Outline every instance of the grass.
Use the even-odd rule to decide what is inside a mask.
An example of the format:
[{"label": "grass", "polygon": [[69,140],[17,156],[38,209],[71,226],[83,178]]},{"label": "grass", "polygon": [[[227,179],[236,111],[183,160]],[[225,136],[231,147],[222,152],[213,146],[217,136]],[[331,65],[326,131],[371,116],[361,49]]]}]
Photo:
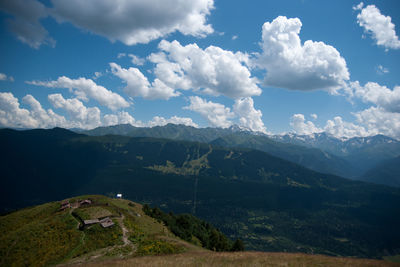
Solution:
[{"label": "grass", "polygon": [[392,262],[399,263],[399,267],[400,265],[400,255],[396,255],[394,256],[388,256],[383,258],[386,260]]},{"label": "grass", "polygon": [[105,208],[104,207],[100,207],[94,206],[93,207],[89,206],[89,207],[80,208],[75,211],[75,212],[82,220],[86,220],[93,219],[101,218],[113,215],[113,213]]},{"label": "grass", "polygon": [[[19,220],[15,222],[18,228],[12,227],[13,231],[7,231],[3,232],[0,238],[0,266],[40,266],[47,265],[61,261],[71,250],[79,244],[81,235],[76,228],[77,222],[66,212],[62,212],[46,218],[32,219],[32,221],[21,225]],[[32,214],[27,210],[27,218]],[[36,208],[31,212],[35,213]]]},{"label": "grass", "polygon": [[190,253],[156,256],[149,256],[132,258],[124,260],[114,260],[102,262],[88,263],[83,266],[94,266],[145,266],[190,266],[241,266],[289,266],[287,267],[296,266],[333,266],[365,267],[372,266],[399,266],[398,264],[385,261],[364,259],[331,257],[319,255],[311,255],[296,253],[274,253],[252,252],[240,252],[232,253],[224,252],[220,253],[212,252],[190,252]]},{"label": "grass", "polygon": [[[78,263],[87,266],[174,266],[178,265],[191,266],[400,266],[396,261],[400,256],[387,258],[387,261],[347,258],[341,258],[315,255],[280,253],[243,252],[235,253],[221,253],[211,252],[177,238],[161,223],[143,213],[142,205],[126,200],[118,200],[100,196],[82,196],[74,200],[90,198],[95,205],[73,210],[91,217],[108,211],[115,215],[124,214],[124,219],[113,217],[115,225],[109,228],[103,228],[97,224],[78,230],[78,221],[70,214],[71,210],[59,211],[60,202],[55,202],[25,209],[0,217],[0,266],[47,266],[62,263],[73,265]],[[129,230],[127,234],[131,242],[125,245],[122,239],[123,233],[120,222]],[[73,199],[68,200],[73,203]]]},{"label": "grass", "polygon": [[[117,246],[122,245],[122,230],[116,219],[113,218],[115,225],[108,228],[102,228],[99,224],[79,229],[79,221],[71,213],[72,210],[59,211],[60,202],[53,202],[20,210],[4,216],[0,216],[0,266],[45,266],[67,261],[77,257],[102,248]],[[115,200],[101,196],[83,196],[69,199],[70,203],[89,198],[95,203],[95,205],[74,209],[74,213],[79,215],[83,219],[90,219],[96,217],[103,217],[112,215],[119,216],[120,207],[113,205]],[[124,206],[126,204],[122,203],[120,205]],[[126,207],[130,207],[127,202]]]}]

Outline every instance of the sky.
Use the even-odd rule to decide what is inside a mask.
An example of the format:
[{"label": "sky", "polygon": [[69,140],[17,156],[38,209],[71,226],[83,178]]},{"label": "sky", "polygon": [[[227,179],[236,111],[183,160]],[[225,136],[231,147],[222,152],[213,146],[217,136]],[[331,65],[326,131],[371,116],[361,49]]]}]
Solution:
[{"label": "sky", "polygon": [[314,0],[248,1],[214,0],[84,0],[0,0],[0,127],[25,128],[51,128],[55,127],[91,129],[95,127],[129,123],[135,126],[149,127],[171,123],[202,127],[229,127],[235,124],[250,130],[271,134],[287,133],[308,134],[323,132],[342,138],[381,134],[400,139],[400,2],[396,0],[360,1],[343,0],[329,1]]}]

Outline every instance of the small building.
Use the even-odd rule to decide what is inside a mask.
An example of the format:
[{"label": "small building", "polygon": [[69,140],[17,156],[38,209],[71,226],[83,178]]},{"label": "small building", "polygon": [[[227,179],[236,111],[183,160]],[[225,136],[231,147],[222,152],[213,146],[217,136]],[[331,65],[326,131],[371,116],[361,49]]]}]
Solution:
[{"label": "small building", "polygon": [[90,220],[84,220],[84,225],[88,225],[95,224],[101,222],[97,219],[92,219]]},{"label": "small building", "polygon": [[70,208],[71,206],[68,200],[63,202],[62,201],[61,206],[59,210],[64,210]]},{"label": "small building", "polygon": [[116,198],[122,199],[120,198],[122,198],[122,194],[120,193],[119,192],[116,196]]},{"label": "small building", "polygon": [[108,217],[105,218],[101,220],[100,219],[100,223],[103,228],[107,228],[113,226],[114,224],[114,222]]},{"label": "small building", "polygon": [[80,201],[80,203],[78,204],[83,205],[88,205],[92,203],[92,201],[88,199]]}]

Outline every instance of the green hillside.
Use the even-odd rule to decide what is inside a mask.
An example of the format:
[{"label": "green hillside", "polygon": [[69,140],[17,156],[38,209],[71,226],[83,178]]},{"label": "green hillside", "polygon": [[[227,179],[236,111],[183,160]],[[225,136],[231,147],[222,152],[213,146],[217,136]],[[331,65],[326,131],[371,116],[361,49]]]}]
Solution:
[{"label": "green hillside", "polygon": [[379,164],[375,167],[371,169],[362,176],[363,180],[379,184],[385,184],[393,186],[400,187],[400,156],[386,161]]},{"label": "green hillside", "polygon": [[352,165],[347,161],[339,157],[315,148],[311,148],[287,143],[281,143],[273,140],[266,136],[259,136],[240,133],[236,133],[217,138],[211,142],[211,144],[226,147],[237,147],[255,149],[263,151],[272,155],[298,164],[318,172],[327,173],[347,177],[353,177],[357,172],[356,166]]},{"label": "green hillside", "polygon": [[265,251],[281,251],[378,258],[398,254],[400,235],[398,227],[400,223],[400,189],[359,182],[316,172],[257,150],[219,147],[208,144],[149,138],[135,138],[116,136],[104,136],[96,137],[75,134],[63,129],[20,131],[4,130],[0,131],[2,151],[0,161],[2,172],[1,200],[0,205],[3,211],[64,198],[72,195],[95,194],[113,195],[121,191],[126,199],[158,206],[165,212],[191,213],[213,224],[232,240],[239,238],[245,242],[247,249]]},{"label": "green hillside", "polygon": [[99,127],[92,130],[82,131],[85,134],[95,136],[114,135],[118,135],[134,137],[142,137],[165,138],[174,140],[202,142],[225,147],[236,147],[256,149],[263,151],[275,156],[298,164],[319,172],[327,173],[347,177],[355,177],[359,172],[356,166],[341,158],[332,154],[313,148],[287,143],[283,143],[275,141],[264,135],[256,135],[252,133],[232,128],[225,129],[219,128],[198,128],[182,125],[168,124],[164,126],[158,126],[150,128],[144,127],[135,127],[128,124],[126,125],[118,125],[106,127]]},{"label": "green hillside", "polygon": [[[76,263],[94,260],[98,261],[115,258],[178,253],[189,251],[202,251],[201,246],[212,248],[219,246],[219,250],[223,251],[232,250],[232,242],[211,225],[189,215],[190,220],[185,221],[185,224],[179,222],[184,215],[176,215],[178,220],[174,225],[174,230],[184,232],[192,238],[187,240],[195,245],[183,241],[169,230],[171,228],[146,215],[142,209],[142,205],[126,200],[116,199],[95,195],[90,195],[66,199],[62,201],[49,203],[25,209],[0,217],[0,229],[2,233],[0,240],[0,266],[40,266],[53,265],[59,263]],[[221,239],[225,240],[226,246],[221,248],[214,238],[214,235]],[[101,225],[103,218],[112,220],[107,224]],[[68,202],[65,209],[60,209],[63,202]],[[100,222],[89,224],[90,220],[95,221],[100,219]],[[85,200],[91,203],[81,203]],[[205,245],[198,240],[202,239]]]}]

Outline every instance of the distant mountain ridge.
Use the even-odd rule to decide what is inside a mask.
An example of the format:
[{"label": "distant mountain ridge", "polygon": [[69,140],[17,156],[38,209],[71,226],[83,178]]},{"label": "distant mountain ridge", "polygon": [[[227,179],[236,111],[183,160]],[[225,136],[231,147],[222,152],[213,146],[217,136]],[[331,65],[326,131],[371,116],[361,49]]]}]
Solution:
[{"label": "distant mountain ridge", "polygon": [[357,137],[340,139],[326,133],[313,133],[315,134],[305,135],[290,134],[280,135],[272,135],[269,137],[279,142],[289,143],[311,147],[320,149],[339,156],[347,156],[350,154],[355,153],[368,147],[380,146],[389,144],[396,146],[400,144],[400,141],[393,138],[382,135],[378,135],[365,137]]},{"label": "distant mountain ridge", "polygon": [[124,124],[105,127],[100,127],[90,130],[81,130],[76,132],[94,136],[100,136],[112,134],[115,135],[120,135],[134,137],[142,137],[165,138],[175,140],[181,140],[208,143],[219,137],[225,136],[226,135],[240,132],[249,134],[260,135],[260,133],[251,131],[245,128],[234,125],[228,128],[213,128],[209,127],[205,128],[197,128],[190,126],[174,124],[170,123],[164,126],[144,127],[136,127],[129,124]]},{"label": "distant mountain ridge", "polygon": [[[312,148],[317,148],[342,158],[357,168],[353,177],[363,180],[366,172],[371,169],[377,167],[382,163],[400,156],[400,141],[383,135],[379,135],[366,137],[355,137],[348,139],[339,139],[324,133],[316,133],[318,134],[302,135],[289,134],[281,136],[272,136],[273,139],[281,142],[305,146]],[[396,184],[386,179],[381,179],[379,176],[367,181],[378,183],[384,183],[390,185]],[[394,175],[400,175],[400,173],[395,173]]]},{"label": "distant mountain ridge", "polygon": [[[100,136],[110,134],[134,137],[147,137],[164,138],[175,140],[195,141],[228,147],[245,147],[260,150],[289,161],[299,164],[316,171],[332,174],[354,179],[364,180],[364,174],[369,170],[388,160],[400,156],[400,141],[386,136],[380,135],[365,137],[344,138],[340,139],[326,133],[316,133],[308,135],[287,134],[283,135],[267,135],[234,125],[229,128],[198,128],[182,125],[168,124],[164,126],[146,127],[137,127],[130,125],[120,125],[105,127],[99,127],[92,130],[78,132],[94,136]],[[384,183],[390,185],[396,184],[385,178],[376,177],[369,182]]]}]

